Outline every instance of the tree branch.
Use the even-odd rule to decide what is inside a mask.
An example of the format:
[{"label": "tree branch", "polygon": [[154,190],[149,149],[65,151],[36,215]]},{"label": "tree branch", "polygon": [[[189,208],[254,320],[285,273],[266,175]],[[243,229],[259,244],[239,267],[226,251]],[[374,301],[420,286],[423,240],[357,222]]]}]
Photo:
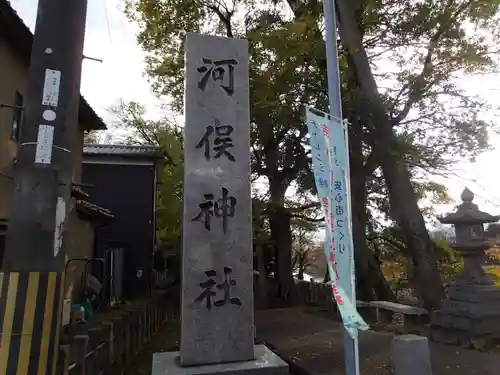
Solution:
[{"label": "tree branch", "polygon": [[311,218],[304,215],[298,214],[291,214],[290,216],[294,218],[302,219],[303,220],[314,223],[322,222],[326,219],[323,217],[318,219],[316,218]]},{"label": "tree branch", "polygon": [[226,11],[226,15],[224,15],[220,9],[213,5],[208,7],[210,8],[209,9],[213,10],[217,15],[225,27],[226,31],[226,36],[229,38],[233,38],[233,34],[231,22],[231,18],[233,13],[233,11]]},{"label": "tree branch", "polygon": [[439,41],[449,26],[451,22],[455,20],[470,4],[470,2],[466,2],[459,7],[455,13],[451,15],[446,15],[455,1],[449,0],[437,22],[439,23],[439,27],[428,43],[427,51],[421,71],[418,76],[414,78],[412,83],[409,82],[403,86],[401,90],[396,97],[394,105],[396,105],[397,101],[404,91],[408,89],[408,98],[403,108],[397,116],[391,120],[393,126],[398,124],[407,117],[414,104],[420,100],[421,100],[426,88],[430,83],[426,82],[426,78],[430,76],[433,70],[432,58],[439,45]]},{"label": "tree branch", "polygon": [[306,210],[314,208],[320,208],[321,206],[322,205],[318,202],[314,202],[302,206],[296,207],[286,208],[291,212],[297,212]]}]

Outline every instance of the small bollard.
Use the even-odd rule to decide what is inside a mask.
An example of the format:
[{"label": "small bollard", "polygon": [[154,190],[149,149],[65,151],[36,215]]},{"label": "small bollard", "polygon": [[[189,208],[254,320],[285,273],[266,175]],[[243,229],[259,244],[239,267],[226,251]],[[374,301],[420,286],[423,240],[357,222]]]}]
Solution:
[{"label": "small bollard", "polygon": [[432,371],[428,341],[426,337],[414,335],[401,335],[393,338],[391,352],[392,350],[392,359],[394,366],[396,375],[432,375]]}]

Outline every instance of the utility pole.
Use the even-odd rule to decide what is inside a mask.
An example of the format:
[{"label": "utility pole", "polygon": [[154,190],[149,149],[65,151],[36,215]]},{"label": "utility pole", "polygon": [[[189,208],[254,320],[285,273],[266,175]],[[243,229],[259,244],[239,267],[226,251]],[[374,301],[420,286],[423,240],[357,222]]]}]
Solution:
[{"label": "utility pole", "polygon": [[59,333],[64,282],[65,254],[64,225],[70,204],[74,157],[72,153],[76,140],[86,15],[87,0],[70,1],[66,0],[39,0],[34,39],[28,76],[22,128],[14,179],[14,183],[3,264],[0,276],[0,374],[13,375],[55,375],[59,346]]},{"label": "utility pole", "polygon": [[[323,0],[324,9],[325,29],[325,44],[327,60],[327,78],[328,86],[329,108],[330,115],[335,119],[343,123],[340,77],[338,56],[337,33],[337,17],[335,0]],[[353,339],[344,326],[343,332],[344,350],[344,358],[346,375],[359,375],[359,347],[357,334]],[[353,275],[350,289],[345,290],[346,294],[350,297],[356,307],[354,268],[354,264],[352,264],[351,274]],[[349,178],[349,173],[346,177],[347,182]],[[348,200],[352,199],[348,194]],[[352,212],[349,208],[348,212]]]}]

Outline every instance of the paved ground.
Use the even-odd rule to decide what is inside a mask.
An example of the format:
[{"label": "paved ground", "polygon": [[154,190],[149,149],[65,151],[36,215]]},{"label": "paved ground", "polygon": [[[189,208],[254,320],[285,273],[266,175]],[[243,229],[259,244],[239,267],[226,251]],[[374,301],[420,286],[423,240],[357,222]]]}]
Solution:
[{"label": "paved ground", "polygon": [[[288,361],[291,361],[311,375],[344,374],[343,343],[343,329],[339,323],[304,311],[300,309],[283,309],[281,310],[271,310],[259,312],[256,317],[257,327],[257,338],[266,342],[281,356]],[[370,358],[385,353],[390,346],[392,334],[371,332],[365,332],[360,335],[360,358]]]},{"label": "paved ground", "polygon": [[[292,363],[291,370],[297,375],[344,375],[342,329],[339,323],[313,310],[297,309],[262,310],[256,313],[257,341],[264,341],[284,359]],[[500,355],[496,355],[467,350],[445,345],[431,344],[433,367],[433,375],[498,375],[500,370]],[[391,364],[390,351],[390,343],[393,335],[389,333],[365,332],[360,335],[360,353],[361,375],[390,375],[394,374]],[[128,370],[126,375],[151,375],[152,353],[177,349],[179,341],[179,326],[178,321],[173,320],[156,336]]]},{"label": "paved ground", "polygon": [[[301,309],[284,309],[259,312],[257,316],[258,338],[267,341],[285,359],[296,364],[303,374],[316,375],[344,375],[342,329],[339,323],[316,314],[312,314]],[[433,366],[433,375],[491,375],[499,373],[500,365],[500,356],[443,345],[430,343]],[[393,335],[389,333],[365,332],[360,335],[360,357],[361,375],[387,375],[394,374],[391,364],[390,351],[390,343]]]}]

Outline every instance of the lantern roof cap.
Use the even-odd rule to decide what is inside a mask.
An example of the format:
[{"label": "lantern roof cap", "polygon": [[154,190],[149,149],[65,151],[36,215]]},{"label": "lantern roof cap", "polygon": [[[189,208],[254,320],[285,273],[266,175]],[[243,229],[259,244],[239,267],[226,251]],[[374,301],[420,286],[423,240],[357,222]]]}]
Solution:
[{"label": "lantern roof cap", "polygon": [[500,220],[500,215],[496,216],[490,214],[479,210],[477,205],[471,202],[474,200],[474,193],[466,187],[462,192],[461,197],[462,203],[457,208],[456,212],[451,213],[437,219],[443,224],[476,224],[491,223]]}]

